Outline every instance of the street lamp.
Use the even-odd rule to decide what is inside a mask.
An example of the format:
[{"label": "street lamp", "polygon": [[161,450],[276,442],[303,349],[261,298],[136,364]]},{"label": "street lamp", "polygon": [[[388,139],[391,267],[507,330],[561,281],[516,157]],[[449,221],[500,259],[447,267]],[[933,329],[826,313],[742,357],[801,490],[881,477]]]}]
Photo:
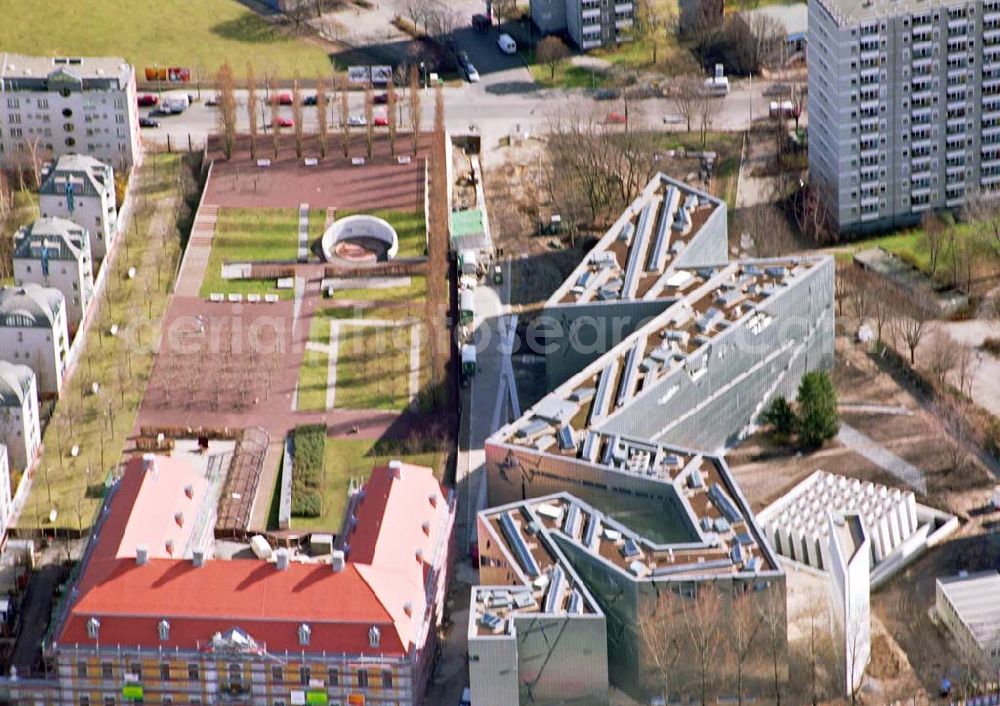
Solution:
[{"label": "street lamp", "polygon": [[427,81],[426,66],[424,61],[421,61],[420,64],[421,72],[423,80],[423,88],[426,89],[427,87]]}]

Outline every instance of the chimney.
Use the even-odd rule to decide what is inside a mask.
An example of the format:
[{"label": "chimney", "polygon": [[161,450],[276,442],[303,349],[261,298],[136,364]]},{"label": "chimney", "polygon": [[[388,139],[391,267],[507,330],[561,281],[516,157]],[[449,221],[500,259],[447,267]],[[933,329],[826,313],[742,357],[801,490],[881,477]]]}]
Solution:
[{"label": "chimney", "polygon": [[205,549],[194,549],[192,553],[192,565],[195,567],[201,567],[205,564],[206,556]]},{"label": "chimney", "polygon": [[402,464],[400,460],[391,460],[388,465],[390,478],[393,479],[400,479]]},{"label": "chimney", "polygon": [[136,548],[136,564],[140,566],[148,564],[148,547],[145,545],[138,545]]},{"label": "chimney", "polygon": [[185,496],[189,499],[193,499],[194,491],[193,485],[189,484],[185,486],[184,491]]},{"label": "chimney", "polygon": [[288,551],[282,547],[275,552],[276,564],[277,570],[282,571],[287,570],[289,563],[289,558]]},{"label": "chimney", "polygon": [[331,566],[334,573],[338,573],[343,571],[345,559],[343,550],[334,550],[332,554]]},{"label": "chimney", "polygon": [[143,465],[143,469],[147,471],[155,471],[155,454],[151,453],[144,453],[142,456]]},{"label": "chimney", "polygon": [[430,523],[428,520],[424,520],[421,525],[421,527],[425,535],[429,536],[430,532]]},{"label": "chimney", "polygon": [[175,512],[174,518],[178,526],[183,527],[184,523],[184,516],[183,512]]},{"label": "chimney", "polygon": [[429,496],[429,501],[431,506],[435,508],[437,507],[437,494],[432,492]]}]

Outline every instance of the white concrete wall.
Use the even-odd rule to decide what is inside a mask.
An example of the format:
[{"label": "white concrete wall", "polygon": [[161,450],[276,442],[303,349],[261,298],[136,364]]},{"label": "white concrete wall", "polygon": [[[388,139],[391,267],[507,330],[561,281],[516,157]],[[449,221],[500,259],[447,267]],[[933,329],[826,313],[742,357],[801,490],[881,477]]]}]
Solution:
[{"label": "white concrete wall", "polygon": [[42,194],[39,200],[40,216],[45,217],[58,217],[67,219],[86,229],[89,234],[91,255],[98,260],[104,260],[117,232],[117,218],[114,199],[114,189],[112,184],[109,195],[106,191],[98,196],[88,196],[74,195],[74,211],[70,214],[65,195]]},{"label": "white concrete wall", "polygon": [[94,287],[91,258],[87,255],[79,261],[59,260],[49,260],[48,277],[43,273],[40,259],[19,258],[13,260],[15,282],[19,286],[29,282],[59,290],[65,298],[67,327],[69,331],[75,331],[84,317],[93,299]]},{"label": "white concrete wall", "polygon": [[37,375],[39,396],[46,395],[58,395],[65,371],[68,348],[68,333],[66,325],[65,310],[61,310],[54,329],[31,327],[0,327],[0,359],[30,367]]},{"label": "white concrete wall", "polygon": [[34,376],[31,383],[30,391],[21,407],[0,407],[0,444],[6,445],[9,464],[11,470],[23,471],[30,466],[40,445],[40,433],[36,383]]},{"label": "white concrete wall", "polygon": [[468,647],[470,684],[473,706],[519,706],[519,698],[517,640],[514,635],[492,635],[486,637],[470,636]]},{"label": "white concrete wall", "polygon": [[12,503],[7,451],[4,445],[0,442],[0,536],[5,534],[10,517],[12,513]]}]

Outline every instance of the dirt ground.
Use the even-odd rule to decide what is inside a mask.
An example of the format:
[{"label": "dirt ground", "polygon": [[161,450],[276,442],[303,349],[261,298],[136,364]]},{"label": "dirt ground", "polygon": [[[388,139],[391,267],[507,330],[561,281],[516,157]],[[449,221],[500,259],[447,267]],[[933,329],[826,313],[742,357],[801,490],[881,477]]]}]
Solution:
[{"label": "dirt ground", "polygon": [[[864,351],[844,337],[837,339],[838,360],[832,374],[841,404],[855,405],[840,418],[921,470],[927,482],[927,495],[918,495],[918,502],[952,512],[963,521],[958,531],[947,543],[932,550],[872,596],[873,654],[863,700],[871,704],[918,696],[917,703],[925,703],[945,675],[956,685],[964,684],[965,664],[949,639],[929,617],[935,600],[935,578],[985,568],[1000,568],[1000,535],[990,532],[1000,515],[988,509],[995,478],[971,459],[961,471],[952,467],[944,430],[920,405],[917,399],[876,366]],[[729,464],[755,511],[762,509],[816,469],[898,487],[899,481],[835,441],[815,453],[801,454],[790,448],[775,446],[765,434],[755,434],[729,456]],[[796,604],[813,604],[807,580],[791,579],[796,572],[789,572],[790,641],[803,629],[795,624]],[[859,413],[856,406],[868,404],[905,408],[910,414]]]},{"label": "dirt ground", "polygon": [[[327,157],[316,166],[308,167],[296,155],[292,135],[284,135],[278,159],[274,159],[271,135],[259,138],[257,157],[271,160],[268,168],[260,168],[250,158],[248,141],[241,138],[231,160],[226,160],[217,149],[210,150],[210,155],[215,159],[205,198],[205,202],[224,207],[249,208],[293,208],[308,202],[312,208],[385,209],[412,211],[422,208],[424,201],[425,145],[421,145],[418,156],[401,165],[391,156],[387,137],[378,134],[373,146],[373,156],[365,165],[357,166],[343,156],[339,132],[329,135]],[[349,153],[354,157],[366,156],[366,146],[362,128],[353,129]],[[319,146],[314,137],[306,139],[303,154],[308,157],[319,157]],[[412,144],[407,136],[397,141],[397,154],[412,155]]]}]

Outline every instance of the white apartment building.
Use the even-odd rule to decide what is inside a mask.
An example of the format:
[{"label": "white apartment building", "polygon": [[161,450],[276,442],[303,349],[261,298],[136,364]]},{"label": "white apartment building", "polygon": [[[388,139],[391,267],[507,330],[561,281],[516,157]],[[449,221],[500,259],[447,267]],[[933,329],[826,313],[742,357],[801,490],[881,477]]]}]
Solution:
[{"label": "white apartment building", "polygon": [[65,218],[85,228],[89,234],[91,255],[99,261],[104,259],[111,247],[117,232],[117,214],[114,175],[113,168],[90,156],[77,154],[62,155],[47,175],[40,189],[39,206],[41,216]]},{"label": "white apartment building", "polygon": [[0,538],[5,534],[10,517],[12,513],[12,500],[9,463],[6,447],[0,442]]},{"label": "white apartment building", "polygon": [[0,359],[27,366],[33,370],[38,379],[37,388],[39,397],[58,397],[68,362],[69,340],[67,327],[65,298],[59,290],[28,283],[21,286],[6,287],[0,288]]},{"label": "white apartment building", "polygon": [[876,2],[869,0],[819,0],[808,4],[810,185],[817,188],[841,232],[870,232],[914,224],[930,209],[961,207],[968,195],[1000,185],[1000,0],[955,0],[930,3],[919,0]]},{"label": "white apartment building", "polygon": [[[35,374],[29,367],[0,360],[0,447],[6,446],[10,470],[24,471],[31,466],[41,443],[39,413]],[[9,481],[6,492],[9,500]],[[0,484],[4,484],[4,479],[0,479]],[[1,496],[4,488],[0,488]]]},{"label": "white apartment building", "polygon": [[532,20],[544,35],[565,32],[579,48],[585,51],[606,46],[612,46],[631,39],[634,22],[635,9],[633,0],[531,0],[530,5]]},{"label": "white apartment building", "polygon": [[142,162],[134,68],[119,57],[35,57],[4,52],[0,57],[0,161],[10,165],[30,163],[27,157],[33,144],[38,156],[47,158],[72,153],[84,153],[122,169]]},{"label": "white apartment building", "polygon": [[870,539],[864,520],[860,514],[830,513],[826,564],[830,567],[830,588],[832,613],[835,630],[835,649],[842,669],[843,683],[846,695],[856,694],[860,686],[871,655],[870,596]]},{"label": "white apartment building", "polygon": [[15,282],[18,286],[30,283],[59,290],[65,297],[67,328],[70,333],[75,332],[85,316],[94,296],[94,280],[88,230],[64,218],[40,218],[16,232],[13,256],[13,266]]}]

